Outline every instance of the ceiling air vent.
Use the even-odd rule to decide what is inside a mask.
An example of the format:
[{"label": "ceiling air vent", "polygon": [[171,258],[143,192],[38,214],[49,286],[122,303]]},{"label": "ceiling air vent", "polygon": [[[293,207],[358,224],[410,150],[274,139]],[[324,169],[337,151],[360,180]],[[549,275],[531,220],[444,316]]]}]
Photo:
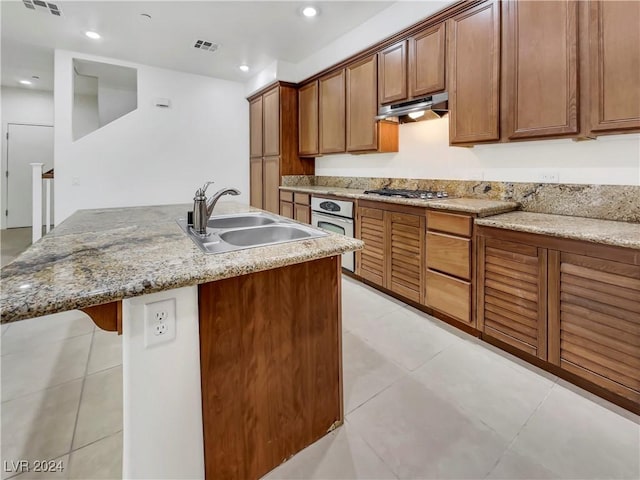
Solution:
[{"label": "ceiling air vent", "polygon": [[195,48],[212,52],[215,52],[220,46],[220,45],[212,42],[201,40],[197,40],[194,46]]},{"label": "ceiling air vent", "polygon": [[61,12],[62,13],[57,4],[47,2],[40,0],[22,0],[26,8],[37,11],[46,12],[56,16],[61,16]]}]

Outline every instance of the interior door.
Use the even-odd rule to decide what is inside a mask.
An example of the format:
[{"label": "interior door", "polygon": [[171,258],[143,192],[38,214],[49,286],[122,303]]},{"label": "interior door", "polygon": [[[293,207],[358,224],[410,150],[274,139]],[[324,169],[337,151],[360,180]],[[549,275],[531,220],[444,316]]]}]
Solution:
[{"label": "interior door", "polygon": [[31,226],[32,220],[32,195],[31,176],[32,168],[29,163],[44,163],[43,170],[46,171],[53,168],[53,126],[8,124],[7,157],[7,192],[6,211],[8,228],[25,227]]}]

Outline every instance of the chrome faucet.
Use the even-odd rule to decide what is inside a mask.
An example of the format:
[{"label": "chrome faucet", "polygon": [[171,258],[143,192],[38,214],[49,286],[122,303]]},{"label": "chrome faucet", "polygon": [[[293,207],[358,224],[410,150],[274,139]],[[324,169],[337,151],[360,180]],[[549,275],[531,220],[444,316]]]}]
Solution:
[{"label": "chrome faucet", "polygon": [[207,224],[210,217],[217,202],[223,195],[228,194],[235,196],[239,195],[241,192],[233,188],[224,188],[215,193],[208,201],[205,193],[209,185],[214,183],[213,181],[209,181],[196,191],[194,198],[193,217],[193,230],[197,233],[203,235],[207,233]]}]

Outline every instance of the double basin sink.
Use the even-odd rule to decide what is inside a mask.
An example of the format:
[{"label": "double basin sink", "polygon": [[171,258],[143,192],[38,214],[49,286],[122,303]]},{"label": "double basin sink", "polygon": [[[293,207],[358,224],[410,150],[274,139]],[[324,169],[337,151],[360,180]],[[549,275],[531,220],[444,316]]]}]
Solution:
[{"label": "double basin sink", "polygon": [[238,214],[212,216],[209,220],[207,226],[207,234],[202,235],[193,231],[184,218],[180,218],[176,221],[189,237],[206,253],[223,253],[257,247],[277,244],[326,236],[328,234],[321,231],[278,216],[263,212],[250,212]]}]

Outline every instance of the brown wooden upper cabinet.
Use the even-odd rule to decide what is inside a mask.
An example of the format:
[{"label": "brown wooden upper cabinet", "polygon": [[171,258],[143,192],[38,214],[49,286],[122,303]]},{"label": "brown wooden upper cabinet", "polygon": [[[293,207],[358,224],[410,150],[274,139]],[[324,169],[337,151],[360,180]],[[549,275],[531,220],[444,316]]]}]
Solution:
[{"label": "brown wooden upper cabinet", "polygon": [[263,130],[262,126],[263,104],[262,96],[258,96],[258,97],[250,101],[250,157],[262,157],[262,152]]},{"label": "brown wooden upper cabinet", "polygon": [[591,113],[590,130],[598,134],[607,133],[620,133],[632,130],[640,131],[640,1],[591,1],[589,7],[589,57]]},{"label": "brown wooden upper cabinet", "polygon": [[314,161],[307,159],[301,159],[298,155],[298,90],[290,84],[279,83],[255,94],[248,99],[250,104],[250,202],[253,207],[266,209],[274,213],[279,213],[279,188],[282,175],[312,175],[314,171]]},{"label": "brown wooden upper cabinet", "polygon": [[334,153],[346,152],[345,97],[345,70],[341,69],[324,77],[319,80],[319,154]]},{"label": "brown wooden upper cabinet", "polygon": [[317,155],[319,152],[318,148],[319,144],[318,139],[319,132],[318,127],[318,81],[314,81],[301,87],[298,91],[299,115],[299,154],[302,156],[308,156]]},{"label": "brown wooden upper cabinet", "polygon": [[559,0],[546,2],[526,1],[502,1],[502,71],[503,97],[502,124],[504,136],[509,139],[524,139],[542,137],[574,135],[578,133],[578,3],[574,1]]},{"label": "brown wooden upper cabinet", "polygon": [[387,47],[378,54],[378,86],[379,104],[383,105],[428,95],[445,90],[445,22],[430,27],[408,39]]},{"label": "brown wooden upper cabinet", "polygon": [[407,41],[405,40],[389,47],[381,51],[378,56],[379,103],[382,105],[404,100],[408,98],[407,77]]},{"label": "brown wooden upper cabinet", "polygon": [[409,95],[414,98],[427,95],[445,90],[445,41],[446,23],[441,23],[411,37],[408,42],[409,48]]},{"label": "brown wooden upper cabinet", "polygon": [[276,156],[280,154],[280,88],[275,88],[263,94],[263,156]]},{"label": "brown wooden upper cabinet", "polygon": [[500,140],[499,117],[500,93],[499,89],[500,45],[500,9],[498,0],[491,0],[455,16],[448,21],[447,30],[447,69],[449,105],[450,144],[469,144]]},{"label": "brown wooden upper cabinet", "polygon": [[377,149],[377,126],[374,118],[377,114],[377,65],[376,56],[374,55],[346,67],[346,119],[347,151],[364,151]]}]

